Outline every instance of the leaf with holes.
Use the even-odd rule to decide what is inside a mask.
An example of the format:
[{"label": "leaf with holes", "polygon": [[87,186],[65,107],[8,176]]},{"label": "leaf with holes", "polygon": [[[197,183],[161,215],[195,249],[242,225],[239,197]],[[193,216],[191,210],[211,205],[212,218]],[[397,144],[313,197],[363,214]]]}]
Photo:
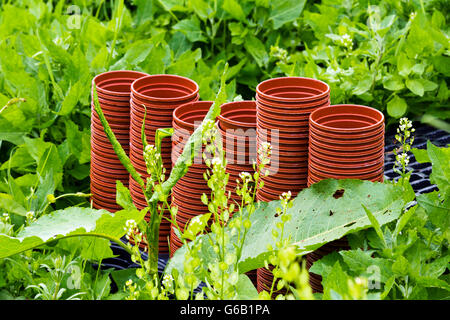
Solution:
[{"label": "leaf with holes", "polygon": [[[381,226],[398,218],[406,204],[412,200],[413,194],[404,192],[392,185],[359,180],[336,180],[330,179],[319,182],[300,192],[293,201],[293,205],[287,212],[292,215],[291,220],[287,222],[284,229],[285,237],[290,236],[292,240],[304,254],[318,248],[326,243],[339,239],[347,234],[371,227],[371,223],[367,216],[362,204],[370,210]],[[276,208],[281,207],[280,201],[273,201],[268,203],[261,202],[259,207],[250,217],[252,226],[247,235],[239,265],[240,271],[242,273],[264,266],[264,262],[269,256],[268,245],[276,247],[275,243],[271,236],[271,232],[281,220],[281,216],[276,215]],[[175,268],[182,272],[184,257],[184,248],[178,250],[169,264],[168,271]],[[205,244],[202,252],[205,265],[214,257],[214,251]],[[230,244],[236,243],[236,237],[231,235]]]}]

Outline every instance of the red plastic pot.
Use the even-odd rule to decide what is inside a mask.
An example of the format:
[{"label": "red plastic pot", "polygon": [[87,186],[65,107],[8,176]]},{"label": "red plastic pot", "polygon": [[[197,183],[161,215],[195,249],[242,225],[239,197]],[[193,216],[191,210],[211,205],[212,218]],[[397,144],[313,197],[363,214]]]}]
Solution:
[{"label": "red plastic pot", "polygon": [[[318,100],[329,95],[330,89],[328,85],[321,81],[314,79],[298,77],[283,77],[281,78],[273,78],[259,83],[255,90],[258,96],[264,99],[272,101],[289,103],[302,102],[308,102]],[[283,92],[294,92],[297,94],[294,96],[287,94],[283,94]],[[302,94],[303,93],[313,93],[311,94]]]},{"label": "red plastic pot", "polygon": [[331,150],[339,152],[347,152],[362,151],[376,149],[380,148],[380,146],[384,146],[384,139],[385,138],[381,137],[377,141],[370,143],[364,144],[342,145],[326,143],[312,139],[310,141],[310,145],[318,146],[319,147],[323,149]]},{"label": "red plastic pot", "polygon": [[309,159],[312,163],[315,163],[321,166],[327,167],[347,169],[358,168],[362,168],[362,167],[366,168],[383,165],[384,161],[384,157],[382,153],[376,158],[372,160],[370,159],[360,158],[359,161],[350,162],[346,162],[338,161],[341,159],[325,159],[321,157],[318,157],[314,154],[310,154]]},{"label": "red plastic pot", "polygon": [[180,106],[175,109],[173,113],[173,124],[178,126],[178,127],[183,129],[192,133],[195,128],[195,121],[200,122],[203,120],[210,108],[213,103],[212,101],[194,101],[196,102],[191,102]]},{"label": "red plastic pot", "polygon": [[238,101],[226,103],[221,106],[221,112],[218,117],[220,125],[223,130],[232,129],[254,128],[256,123],[256,103],[253,101]]},{"label": "red plastic pot", "polygon": [[[356,105],[332,105],[334,106],[320,108],[311,113],[310,118],[310,122],[316,127],[325,131],[331,131],[334,133],[342,132],[343,133],[368,131],[381,126],[384,122],[384,114],[377,110],[366,106]],[[370,119],[372,123],[368,125],[361,125],[361,122],[345,122],[345,118],[350,118],[352,115],[356,115]],[[321,121],[328,116],[332,116],[338,114],[345,114],[346,116],[341,119],[334,122],[328,123],[328,125],[323,125]]]},{"label": "red plastic pot", "polygon": [[317,179],[325,179],[329,178],[336,179],[356,179],[367,180],[378,179],[382,177],[383,177],[383,168],[377,171],[366,174],[341,174],[329,173],[318,170],[317,171],[314,167],[310,166],[309,169],[309,174]]},{"label": "red plastic pot", "polygon": [[[130,86],[133,81],[141,77],[149,76],[145,73],[133,71],[119,70],[117,71],[111,71],[102,73],[94,77],[92,81],[93,86],[96,86],[97,91],[102,93],[106,95],[124,97],[129,96],[131,90]],[[127,82],[125,83],[129,83],[128,88],[124,87],[114,88],[113,84],[118,82],[119,83]]]},{"label": "red plastic pot", "polygon": [[317,162],[311,160],[309,163],[309,170],[311,167],[317,170],[331,174],[348,175],[360,175],[369,174],[375,172],[377,172],[383,167],[384,161],[381,161],[375,164],[376,165],[366,166],[363,162],[359,166],[347,167],[343,167],[340,165],[332,163],[325,165],[320,164]]},{"label": "red plastic pot", "polygon": [[[198,94],[199,88],[197,84],[192,80],[184,77],[173,75],[151,75],[139,79],[133,82],[131,88],[133,95],[145,101],[168,102],[178,102],[193,99]],[[174,88],[174,92],[176,90],[184,89],[183,94],[179,93],[176,95],[168,96],[157,90],[162,87],[165,88]]]},{"label": "red plastic pot", "polygon": [[256,96],[257,109],[263,109],[267,112],[271,112],[281,114],[284,112],[290,112],[294,113],[298,112],[302,113],[305,111],[312,111],[320,107],[329,106],[330,104],[329,96],[325,96],[324,98],[314,101],[310,102],[296,102],[292,103],[280,102],[272,101],[261,98],[257,93]]},{"label": "red plastic pot", "polygon": [[309,131],[321,136],[326,136],[326,137],[331,139],[348,140],[363,139],[370,138],[375,136],[384,135],[384,131],[385,127],[384,124],[378,128],[372,131],[352,133],[334,133],[330,131],[324,131],[317,128],[311,123],[309,129]]},{"label": "red plastic pot", "polygon": [[310,130],[310,140],[318,141],[326,144],[333,145],[338,145],[349,146],[354,145],[369,144],[378,142],[382,140],[384,141],[384,136],[383,134],[379,134],[371,137],[350,139],[346,136],[345,139],[332,138],[328,138],[324,136],[320,135],[317,134]]}]

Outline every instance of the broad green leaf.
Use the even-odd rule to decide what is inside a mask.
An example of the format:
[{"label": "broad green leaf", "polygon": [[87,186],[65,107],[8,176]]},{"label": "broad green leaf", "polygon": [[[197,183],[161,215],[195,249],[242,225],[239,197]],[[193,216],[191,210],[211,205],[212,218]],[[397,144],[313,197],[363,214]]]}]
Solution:
[{"label": "broad green leaf", "polygon": [[422,163],[427,163],[431,162],[430,158],[428,156],[427,150],[425,149],[411,148],[411,152],[413,153],[415,158],[417,162]]},{"label": "broad green leaf", "polygon": [[401,76],[406,77],[410,74],[413,67],[413,64],[411,60],[403,53],[402,53],[397,56],[397,65],[398,71]]},{"label": "broad green leaf", "polygon": [[249,279],[247,275],[243,274],[241,274],[240,273],[238,282],[236,285],[236,299],[239,300],[257,300],[258,298],[258,292],[255,287],[251,280]]},{"label": "broad green leaf", "polygon": [[235,0],[224,0],[223,3],[222,8],[227,12],[234,18],[238,20],[243,21],[245,20],[245,15],[243,10],[240,4]]},{"label": "broad green leaf", "polygon": [[385,88],[392,91],[397,91],[402,90],[405,86],[403,82],[403,79],[399,77],[395,77],[393,78],[388,80],[383,83],[384,88]]},{"label": "broad green leaf", "polygon": [[387,105],[387,111],[389,115],[395,118],[399,118],[403,116],[406,112],[408,107],[407,104],[404,99],[399,97],[400,96],[395,95],[394,98],[389,101]]},{"label": "broad green leaf", "polygon": [[136,209],[136,208],[131,197],[130,190],[126,187],[123,184],[120,180],[116,180],[116,201],[121,207],[125,209],[130,210]]},{"label": "broad green leaf", "polygon": [[306,2],[306,0],[278,0],[274,1],[271,1],[271,8],[268,20],[271,20],[273,23],[274,29],[277,30],[286,23],[292,22],[299,18],[302,12]]},{"label": "broad green leaf", "polygon": [[63,210],[58,210],[43,216],[33,223],[25,228],[14,237],[4,235],[0,235],[0,258],[4,258],[28,250],[35,248],[55,240],[69,237],[82,236],[86,236],[97,237],[115,241],[119,244],[121,237],[125,234],[124,227],[126,220],[133,219],[138,223],[145,217],[145,210],[140,211],[134,210],[133,211],[125,210],[119,211],[114,214],[109,213],[105,210],[96,210],[88,208],[72,207]]},{"label": "broad green leaf", "polygon": [[341,300],[345,299],[345,296],[349,294],[348,281],[350,278],[343,270],[338,261],[337,261],[333,267],[330,273],[325,278],[322,282],[323,288],[323,300]]},{"label": "broad green leaf", "polygon": [[195,16],[191,16],[191,18],[182,20],[173,26],[173,29],[183,33],[189,40],[189,41],[194,42],[199,41],[206,42],[206,38],[203,36],[203,32],[200,26],[200,22],[196,16],[194,15]]},{"label": "broad green leaf", "polygon": [[0,193],[0,208],[6,211],[6,212],[13,213],[18,215],[25,216],[27,211],[23,206],[14,199],[14,197],[8,194]]},{"label": "broad green leaf", "polygon": [[[341,238],[349,233],[368,228],[372,226],[361,204],[366,205],[381,226],[398,218],[404,207],[414,197],[410,193],[404,194],[402,190],[392,185],[358,180],[334,180],[328,179],[315,184],[308,188],[301,191],[293,201],[293,207],[287,210],[292,216],[290,221],[285,224],[284,231],[286,237],[290,236],[293,242],[303,254],[314,250],[326,243]],[[264,266],[264,261],[269,257],[270,253],[267,249],[268,244],[275,248],[275,244],[270,234],[281,220],[281,216],[276,215],[276,208],[280,206],[280,201],[273,201],[269,203],[260,202],[259,208],[250,216],[252,226],[248,233],[239,265],[240,271],[242,273]],[[176,268],[181,271],[185,248],[177,250],[167,269]],[[215,255],[212,248],[206,248],[205,253],[205,263]],[[234,243],[233,236],[229,242]]]},{"label": "broad green leaf", "polygon": [[420,207],[424,208],[426,211],[430,220],[436,227],[440,228],[441,232],[443,233],[444,237],[450,240],[450,195],[442,201],[438,196],[439,192],[435,191],[431,193],[423,194],[417,196],[417,201]]},{"label": "broad green leaf", "polygon": [[406,85],[409,90],[415,94],[419,96],[423,96],[425,90],[423,85],[421,81],[417,79],[407,79],[406,81]]},{"label": "broad green leaf", "polygon": [[437,185],[441,193],[442,199],[444,199],[450,196],[450,147],[444,148],[440,148],[436,146],[429,141],[427,141],[427,152],[432,164],[432,172],[430,175],[430,182]]},{"label": "broad green leaf", "polygon": [[210,6],[209,1],[199,0],[190,0],[189,2],[191,6],[195,12],[202,20],[206,20],[210,15],[213,11],[213,10]]},{"label": "broad green leaf", "polygon": [[258,65],[258,66],[262,67],[267,64],[269,58],[266,49],[264,45],[259,39],[254,36],[249,34],[246,38],[244,44],[245,49],[247,50],[254,59]]},{"label": "broad green leaf", "polygon": [[85,90],[84,84],[82,81],[78,81],[71,86],[64,99],[62,103],[61,108],[58,113],[60,115],[66,115],[70,114],[75,107],[79,101],[80,98],[83,93],[84,88]]}]

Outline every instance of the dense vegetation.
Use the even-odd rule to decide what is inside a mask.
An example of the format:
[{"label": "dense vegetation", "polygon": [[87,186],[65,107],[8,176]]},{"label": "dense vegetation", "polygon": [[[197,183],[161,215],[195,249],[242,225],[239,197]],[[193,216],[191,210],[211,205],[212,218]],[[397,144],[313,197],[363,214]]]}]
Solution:
[{"label": "dense vegetation", "polygon": [[[93,76],[106,70],[129,69],[151,73],[171,73],[189,77],[199,83],[201,100],[214,100],[221,86],[220,79],[227,62],[225,93],[228,100],[253,98],[256,85],[266,78],[286,75],[318,78],[330,84],[332,104],[351,102],[369,105],[384,111],[389,125],[404,116],[448,128],[444,122],[450,117],[448,101],[449,50],[448,1],[404,1],[384,0],[375,5],[368,1],[227,0],[151,1],[76,1],[70,6],[63,1],[18,1],[2,1],[0,17],[0,213],[6,213],[0,225],[0,257],[10,257],[0,260],[0,298],[81,298],[85,299],[124,298],[134,293],[130,286],[114,295],[110,293],[111,271],[98,271],[90,264],[111,255],[108,242],[124,235],[123,225],[132,217],[141,222],[144,213],[130,209],[124,200],[124,212],[113,216],[88,208],[90,148],[91,81]],[[366,221],[350,230],[343,229],[328,239],[307,245],[308,251],[352,231],[352,250],[328,257],[314,267],[315,272],[324,276],[324,298],[377,297],[366,293],[351,279],[367,277],[367,266],[375,265],[381,270],[382,298],[448,298],[449,286],[448,268],[449,152],[430,145],[421,158],[433,163],[434,181],[442,191],[417,197],[418,206],[404,210],[407,202],[414,199],[407,181],[373,187],[382,199],[387,193],[395,197],[394,216],[384,220],[382,216],[368,213],[355,202]],[[262,266],[273,255],[285,253],[284,245],[269,251],[263,241],[258,248],[245,249],[229,264],[243,271]],[[208,253],[191,264],[201,269],[189,285],[205,280],[212,284],[216,279],[204,279],[212,255]],[[240,298],[255,295],[244,277],[231,284]],[[122,289],[131,273],[114,272],[114,279]],[[296,233],[283,220],[293,243],[304,239]],[[183,263],[174,259],[171,268],[186,272]],[[310,201],[322,201],[314,190],[308,190]],[[86,233],[102,234],[103,238],[74,236]],[[257,234],[261,225],[252,220],[252,234]],[[177,297],[187,297],[180,280]],[[56,242],[51,239],[57,235],[72,235]],[[67,225],[62,224],[69,213],[74,217]],[[286,209],[282,202],[268,205]],[[279,276],[292,280],[287,270]],[[345,187],[358,190],[356,182]],[[19,246],[16,238],[28,239]],[[286,265],[296,265],[290,257]],[[141,298],[159,296],[142,294]],[[276,229],[279,221],[274,221],[272,227]],[[25,250],[39,246],[40,250]],[[222,293],[210,297],[225,297]]]}]

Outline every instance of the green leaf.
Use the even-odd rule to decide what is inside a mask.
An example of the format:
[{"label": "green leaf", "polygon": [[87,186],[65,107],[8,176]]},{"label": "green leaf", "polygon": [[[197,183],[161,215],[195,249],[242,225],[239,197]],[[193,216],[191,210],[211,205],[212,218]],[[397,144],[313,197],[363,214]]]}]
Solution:
[{"label": "green leaf", "polygon": [[[301,253],[305,254],[318,248],[324,244],[341,238],[349,233],[370,227],[371,223],[361,205],[362,203],[369,208],[378,221],[379,226],[398,218],[404,206],[410,201],[414,195],[406,193],[392,185],[358,180],[336,180],[328,179],[315,184],[308,188],[301,191],[294,200],[292,208],[288,209],[288,213],[292,215],[291,220],[285,224],[284,231],[285,237],[290,237]],[[276,247],[272,237],[267,237],[281,220],[281,216],[275,214],[276,208],[281,206],[279,201],[273,201],[269,203],[260,202],[259,206],[250,218],[252,226],[248,233],[239,264],[239,271],[243,273],[264,266],[264,261],[269,258],[270,253],[267,249],[268,245]],[[183,247],[176,252],[167,269],[177,268],[181,272],[185,248]],[[204,263],[209,263],[208,259],[213,259],[215,255],[212,248],[206,248],[205,252]],[[236,235],[230,238],[230,243],[234,243]]]},{"label": "green leaf", "polygon": [[350,278],[343,270],[338,261],[333,266],[331,271],[327,276],[322,282],[323,286],[323,300],[334,300],[339,299],[339,300],[343,299],[348,294],[349,290],[348,285],[348,281]]},{"label": "green leaf", "polygon": [[450,196],[450,147],[444,148],[440,148],[436,146],[429,141],[427,141],[427,152],[432,164],[432,172],[430,175],[430,182],[437,185],[440,191],[442,198],[444,199]]},{"label": "green leaf", "polygon": [[238,20],[243,21],[245,20],[245,15],[240,4],[235,0],[224,0],[222,8],[227,12],[234,18]]},{"label": "green leaf", "polygon": [[15,201],[14,197],[8,194],[0,193],[0,208],[1,208],[7,212],[12,213],[19,215],[24,216],[26,215],[27,211],[21,204]]},{"label": "green leaf", "polygon": [[123,245],[120,239],[125,233],[124,228],[125,222],[130,219],[134,219],[138,223],[144,218],[146,210],[139,211],[135,210],[131,211],[127,210],[118,211],[114,215],[104,210],[96,210],[88,208],[71,207],[63,210],[58,210],[43,216],[36,221],[19,232],[16,237],[12,237],[4,235],[0,235],[0,258],[4,258],[28,250],[35,248],[58,239],[77,236],[89,236],[102,238],[114,241]]},{"label": "green leaf", "polygon": [[397,275],[404,276],[408,275],[409,271],[409,263],[407,259],[403,256],[399,255],[392,265],[392,271]]},{"label": "green leaf", "polygon": [[383,87],[391,91],[397,91],[402,90],[405,86],[402,78],[398,77],[394,77],[394,78],[388,80],[384,82],[383,83]]},{"label": "green leaf", "polygon": [[251,280],[248,277],[248,276],[244,274],[240,274],[239,277],[238,283],[236,285],[236,300],[257,300],[258,298],[258,292],[255,287]]},{"label": "green leaf", "polygon": [[189,41],[194,42],[199,41],[206,42],[206,38],[203,36],[203,32],[200,26],[200,22],[198,18],[195,16],[191,16],[191,18],[182,20],[173,26],[173,29],[182,32],[187,37]]},{"label": "green leaf", "polygon": [[423,96],[425,90],[423,85],[421,81],[416,79],[407,79],[406,81],[406,85],[409,90],[415,94],[419,96]]},{"label": "green leaf", "polygon": [[131,197],[130,190],[126,187],[123,184],[120,180],[116,180],[116,203],[120,205],[123,208],[127,210],[131,210],[136,209],[136,208]]},{"label": "green leaf", "polygon": [[414,155],[417,162],[422,163],[427,163],[431,162],[430,158],[428,157],[428,153],[426,149],[411,148],[411,151]]},{"label": "green leaf", "polygon": [[275,31],[285,24],[294,21],[299,18],[305,6],[306,0],[277,0],[275,1],[271,1],[271,8],[268,20],[273,21],[273,27]]},{"label": "green leaf", "polygon": [[423,194],[417,196],[417,201],[420,207],[424,208],[428,215],[430,221],[437,227],[439,227],[444,236],[450,241],[450,195],[442,201],[438,196],[439,192],[435,191],[431,193]]},{"label": "green leaf", "polygon": [[401,76],[406,77],[411,73],[413,66],[413,65],[412,61],[408,59],[407,55],[404,53],[402,53],[397,56],[397,65],[398,71]]},{"label": "green leaf", "polygon": [[403,116],[406,112],[407,110],[407,105],[404,99],[399,97],[400,96],[395,95],[394,98],[389,101],[387,105],[387,110],[389,115],[395,118],[399,118]]},{"label": "green leaf", "polygon": [[266,49],[264,45],[259,39],[252,35],[247,35],[244,44],[245,49],[249,52],[254,59],[260,68],[267,64],[269,58]]},{"label": "green leaf", "polygon": [[370,221],[372,226],[376,232],[381,241],[383,242],[385,247],[386,247],[386,243],[383,232],[382,233],[381,227],[377,219],[371,211],[363,204],[361,204],[368,217]]},{"label": "green leaf", "polygon": [[66,94],[62,103],[61,108],[58,113],[60,115],[67,115],[71,113],[77,104],[85,88],[83,83],[81,82],[83,81],[77,81],[76,83],[71,86],[69,90]]}]

